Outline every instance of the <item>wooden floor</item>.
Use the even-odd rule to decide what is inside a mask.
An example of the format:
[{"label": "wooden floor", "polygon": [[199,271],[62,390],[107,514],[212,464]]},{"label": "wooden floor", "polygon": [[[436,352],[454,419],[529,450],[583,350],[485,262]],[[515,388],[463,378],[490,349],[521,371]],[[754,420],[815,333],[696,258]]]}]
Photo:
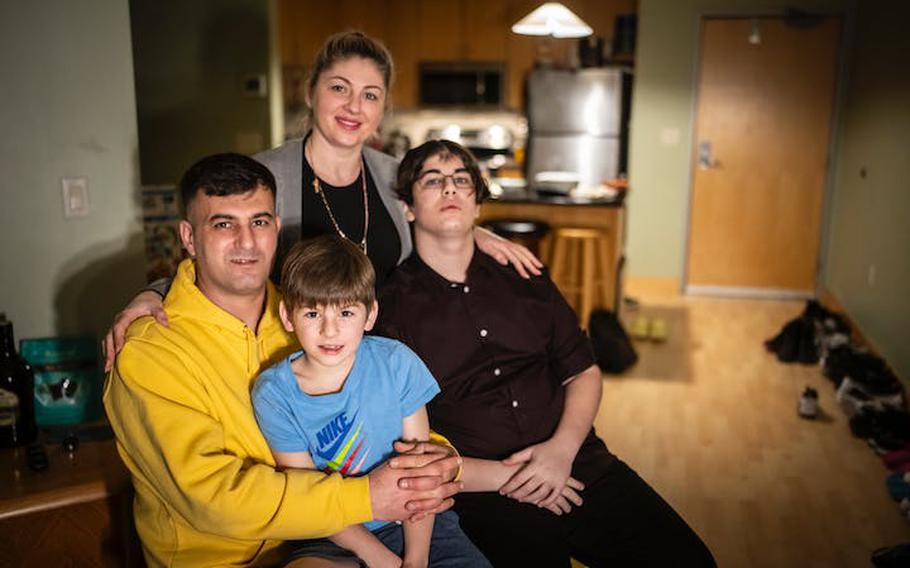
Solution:
[{"label": "wooden floor", "polygon": [[[762,343],[802,310],[801,302],[637,296],[642,302],[637,311],[625,311],[626,326],[636,314],[663,316],[669,324],[670,339],[664,344],[636,343],[641,362],[621,376],[605,377],[603,399],[595,427],[608,446],[664,496],[703,538],[722,567],[868,567],[870,554],[877,547],[910,541],[910,526],[888,496],[883,483],[888,471],[865,443],[851,437],[847,423],[836,404],[833,388],[816,366],[784,365],[764,350]],[[824,417],[814,421],[801,420],[796,413],[797,398],[806,385],[817,388]]]}]

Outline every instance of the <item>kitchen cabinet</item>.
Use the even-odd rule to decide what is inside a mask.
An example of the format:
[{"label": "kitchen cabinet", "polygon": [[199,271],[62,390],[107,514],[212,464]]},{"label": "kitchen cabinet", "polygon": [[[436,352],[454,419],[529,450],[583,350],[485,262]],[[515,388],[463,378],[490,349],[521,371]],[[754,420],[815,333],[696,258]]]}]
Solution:
[{"label": "kitchen cabinet", "polygon": [[[396,60],[396,83],[393,89],[393,101],[396,106],[410,109],[417,105],[417,72],[420,61],[503,61],[507,69],[507,107],[518,110],[523,107],[523,80],[534,64],[540,49],[549,49],[556,61],[566,61],[570,51],[577,49],[577,40],[558,40],[515,35],[510,30],[510,26],[541,4],[539,0],[336,0],[332,2],[313,0],[281,0],[279,4],[279,39],[283,65],[308,67],[317,49],[330,34],[349,29],[359,29],[384,41]],[[635,0],[576,0],[565,4],[591,26],[598,37],[612,38],[616,15],[637,13]]]}]

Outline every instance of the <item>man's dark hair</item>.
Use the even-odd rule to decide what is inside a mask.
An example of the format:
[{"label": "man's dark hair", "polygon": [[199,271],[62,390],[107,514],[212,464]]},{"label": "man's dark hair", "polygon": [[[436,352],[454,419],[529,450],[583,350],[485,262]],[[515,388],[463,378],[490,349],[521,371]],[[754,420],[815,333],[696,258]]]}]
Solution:
[{"label": "man's dark hair", "polygon": [[266,187],[275,197],[276,189],[275,178],[266,166],[247,156],[234,153],[222,153],[203,158],[191,166],[183,175],[179,185],[184,211],[188,210],[189,206],[199,192],[212,196],[223,196],[243,194],[253,191],[259,186]]},{"label": "man's dark hair", "polygon": [[296,243],[289,252],[282,267],[280,280],[286,306],[290,314],[299,307],[334,306],[363,303],[369,311],[375,299],[375,273],[371,262],[361,249],[346,239],[334,234],[328,234]]},{"label": "man's dark hair", "polygon": [[422,168],[425,162],[432,157],[437,156],[444,161],[454,158],[460,159],[474,182],[476,203],[482,203],[489,195],[489,188],[481,173],[478,163],[469,150],[459,144],[448,140],[438,139],[428,141],[421,145],[408,151],[402,160],[397,172],[396,190],[400,199],[409,205],[413,205],[413,188],[420,176]]}]

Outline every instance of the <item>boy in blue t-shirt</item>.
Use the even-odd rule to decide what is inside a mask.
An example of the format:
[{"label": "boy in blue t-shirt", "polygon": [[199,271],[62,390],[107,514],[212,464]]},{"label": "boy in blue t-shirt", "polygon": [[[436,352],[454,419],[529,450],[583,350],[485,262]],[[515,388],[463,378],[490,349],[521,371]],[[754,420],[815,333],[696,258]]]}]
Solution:
[{"label": "boy in blue t-shirt", "polygon": [[[282,267],[281,280],[284,296],[279,310],[284,327],[296,335],[303,349],[259,375],[252,392],[252,402],[259,425],[279,467],[317,469],[346,476],[363,475],[390,457],[395,440],[426,440],[430,433],[425,405],[439,392],[439,386],[422,361],[404,344],[387,338],[363,336],[374,324],[379,308],[375,296],[375,274],[369,259],[353,244],[332,234],[295,244]],[[449,511],[402,526],[377,520],[350,527],[326,539],[301,541],[291,558],[311,557],[342,559],[355,555],[369,566],[433,566],[435,561],[445,561],[447,566],[482,567],[490,564],[462,532],[454,512]]]}]

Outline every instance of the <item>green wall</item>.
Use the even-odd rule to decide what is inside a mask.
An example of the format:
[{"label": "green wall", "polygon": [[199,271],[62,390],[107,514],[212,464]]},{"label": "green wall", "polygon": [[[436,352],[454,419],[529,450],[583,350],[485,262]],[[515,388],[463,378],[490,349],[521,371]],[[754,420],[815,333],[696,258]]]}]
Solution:
[{"label": "green wall", "polygon": [[[899,0],[860,2],[849,0],[770,2],[758,0],[641,0],[630,144],[630,182],[632,189],[629,197],[628,272],[630,276],[681,279],[684,271],[690,186],[699,18],[703,15],[782,14],[787,6],[846,16],[841,100],[838,107],[832,171],[825,214],[826,229],[821,254],[823,267],[820,285],[829,288],[869,339],[903,378],[910,377],[910,350],[904,344],[910,335],[910,198],[910,147],[906,140],[910,127],[910,73],[907,61],[910,44],[905,28],[910,18],[910,4]],[[679,134],[677,143],[667,139],[673,130]]]},{"label": "green wall", "polygon": [[265,0],[223,0],[205,2],[173,0],[130,0],[129,5],[132,25],[142,184],[175,184],[186,168],[201,157],[217,152],[234,151],[250,154],[270,147],[270,119],[268,98],[246,96],[243,91],[244,78],[254,75],[268,76],[269,52],[268,4]]},{"label": "green wall", "polygon": [[[0,73],[2,77],[0,113],[0,164],[2,196],[0,211],[0,307],[15,324],[17,338],[102,331],[116,311],[144,282],[143,240],[138,217],[138,174],[137,141],[128,4],[121,0],[87,0],[76,2],[37,0],[0,3]],[[90,215],[82,218],[64,219],[61,184],[61,176],[85,176],[88,180]]]},{"label": "green wall", "polygon": [[631,188],[628,212],[629,227],[626,251],[629,261],[627,275],[636,276],[682,279],[686,247],[696,86],[699,20],[702,15],[754,15],[783,14],[787,7],[830,13],[842,13],[849,0],[793,0],[787,3],[758,0],[640,0],[639,24],[636,54],[635,85],[631,118],[629,179]]},{"label": "green wall", "polygon": [[910,379],[910,256],[910,145],[907,140],[910,133],[910,37],[906,29],[910,16],[910,3],[891,1],[861,3],[857,15],[854,46],[849,59],[849,77],[842,113],[829,227],[829,241],[825,256],[824,282],[860,326],[872,343],[904,378]]}]

